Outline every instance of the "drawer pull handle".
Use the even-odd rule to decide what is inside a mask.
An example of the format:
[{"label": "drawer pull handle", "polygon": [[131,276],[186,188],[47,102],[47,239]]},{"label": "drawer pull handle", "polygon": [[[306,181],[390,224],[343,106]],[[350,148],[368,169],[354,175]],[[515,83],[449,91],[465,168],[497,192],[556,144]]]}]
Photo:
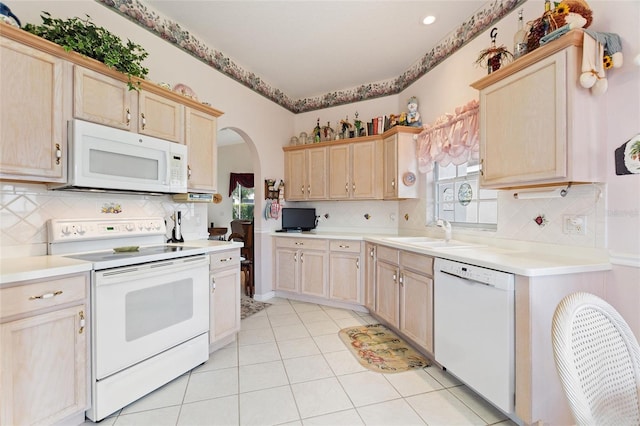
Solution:
[{"label": "drawer pull handle", "polygon": [[80,311],[79,313],[79,317],[80,321],[79,322],[80,328],[78,332],[80,334],[82,334],[84,332],[85,324],[85,318],[84,311]]},{"label": "drawer pull handle", "polygon": [[295,245],[304,245],[304,243],[302,242],[295,242]]},{"label": "drawer pull handle", "polygon": [[63,293],[63,291],[57,291],[50,293],[46,293],[42,295],[37,296],[33,296],[29,297],[29,300],[31,300],[46,299],[51,298],[57,296]]},{"label": "drawer pull handle", "polygon": [[339,245],[339,248],[350,248],[350,246],[348,245],[341,245],[343,244]]},{"label": "drawer pull handle", "polygon": [[227,258],[220,259],[220,262],[223,262],[232,261],[233,258],[231,257]]}]

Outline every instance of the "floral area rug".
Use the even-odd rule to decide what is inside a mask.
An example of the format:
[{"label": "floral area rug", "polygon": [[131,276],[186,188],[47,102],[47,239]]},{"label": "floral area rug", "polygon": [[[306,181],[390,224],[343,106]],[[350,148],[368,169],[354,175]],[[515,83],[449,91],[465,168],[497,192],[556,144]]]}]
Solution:
[{"label": "floral area rug", "polygon": [[339,335],[341,339],[362,365],[374,371],[385,373],[395,373],[429,366],[430,362],[402,339],[382,324],[352,327],[340,330]]},{"label": "floral area rug", "polygon": [[257,301],[247,296],[243,295],[241,297],[241,319],[244,319],[262,310],[271,305],[270,303],[263,302]]}]

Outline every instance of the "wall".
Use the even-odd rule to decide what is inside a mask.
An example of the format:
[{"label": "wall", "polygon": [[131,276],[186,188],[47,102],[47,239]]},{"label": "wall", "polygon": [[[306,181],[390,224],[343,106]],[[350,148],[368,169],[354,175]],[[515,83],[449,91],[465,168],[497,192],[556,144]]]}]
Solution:
[{"label": "wall", "polygon": [[[232,198],[228,195],[228,191],[231,172],[238,173],[253,173],[253,165],[251,161],[251,153],[248,146],[244,143],[218,147],[218,163],[217,176],[219,192],[222,196],[222,202],[218,204],[208,204],[208,223],[214,222],[216,227],[228,227],[230,234],[230,223],[232,220],[232,210],[233,202]],[[260,187],[260,182],[256,180],[255,184]],[[254,215],[259,215],[258,211],[254,211]]]}]

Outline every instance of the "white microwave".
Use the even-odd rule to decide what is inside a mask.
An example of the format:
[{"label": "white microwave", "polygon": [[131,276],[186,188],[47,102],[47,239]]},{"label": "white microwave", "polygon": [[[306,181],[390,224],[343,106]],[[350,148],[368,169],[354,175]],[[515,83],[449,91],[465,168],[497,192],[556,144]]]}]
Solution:
[{"label": "white microwave", "polygon": [[68,122],[67,184],[51,184],[49,189],[57,189],[87,191],[120,191],[138,193],[166,194],[187,193],[187,149],[185,145],[80,120],[75,119]]}]

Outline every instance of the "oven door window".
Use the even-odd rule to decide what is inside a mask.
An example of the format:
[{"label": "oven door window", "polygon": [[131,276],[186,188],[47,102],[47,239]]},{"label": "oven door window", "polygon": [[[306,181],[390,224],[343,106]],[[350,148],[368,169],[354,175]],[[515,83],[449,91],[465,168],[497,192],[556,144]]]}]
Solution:
[{"label": "oven door window", "polygon": [[[129,342],[147,336],[193,318],[194,289],[192,280],[186,279],[177,281],[130,292],[125,297],[125,340]],[[158,315],[159,311],[163,314]]]}]

